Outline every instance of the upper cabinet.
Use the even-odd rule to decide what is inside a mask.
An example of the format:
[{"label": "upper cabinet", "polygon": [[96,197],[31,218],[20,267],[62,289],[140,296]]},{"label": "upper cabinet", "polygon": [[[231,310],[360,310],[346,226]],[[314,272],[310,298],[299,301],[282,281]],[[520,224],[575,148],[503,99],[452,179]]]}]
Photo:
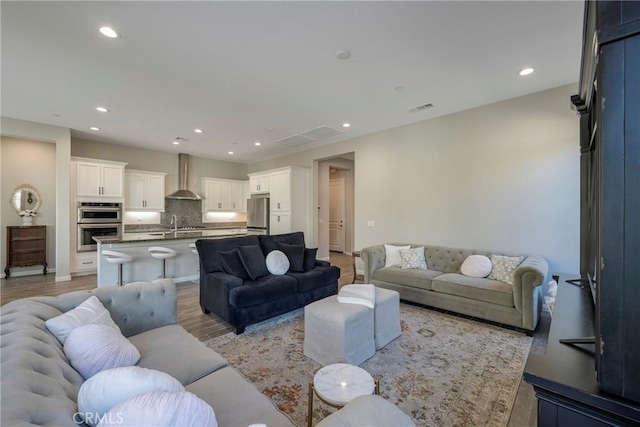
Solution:
[{"label": "upper cabinet", "polygon": [[228,180],[224,179],[210,178],[201,178],[202,190],[204,198],[202,205],[202,212],[239,212],[246,211],[246,203],[244,191],[245,181]]},{"label": "upper cabinet", "polygon": [[292,170],[282,170],[284,171],[275,172],[270,175],[270,203],[271,211],[291,211],[291,193],[292,189],[291,182],[291,178]]},{"label": "upper cabinet", "polygon": [[265,174],[264,173],[260,174],[250,175],[250,194],[263,193],[268,193],[270,190],[270,174]]},{"label": "upper cabinet", "polygon": [[166,173],[150,172],[144,171],[126,170],[126,185],[125,210],[130,211],[143,211],[164,212],[165,208],[165,181]]},{"label": "upper cabinet", "polygon": [[89,159],[74,159],[76,176],[76,196],[79,198],[107,198],[112,199],[124,197],[124,172],[126,163],[105,161]]}]

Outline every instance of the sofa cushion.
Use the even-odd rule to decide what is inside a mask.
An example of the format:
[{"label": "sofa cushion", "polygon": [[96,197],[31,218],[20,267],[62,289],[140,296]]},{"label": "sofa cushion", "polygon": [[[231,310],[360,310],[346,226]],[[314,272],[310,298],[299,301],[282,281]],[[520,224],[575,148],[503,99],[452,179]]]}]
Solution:
[{"label": "sofa cushion", "polygon": [[261,235],[257,236],[265,256],[273,250],[279,249],[278,247],[278,243],[283,243],[287,244],[300,245],[300,244],[305,245],[304,236],[304,232],[294,232],[292,233],[281,234],[275,235]]},{"label": "sofa cushion", "polygon": [[305,248],[303,244],[296,244],[278,243],[278,249],[285,253],[290,263],[290,270],[293,271],[300,272],[304,271],[304,252]]},{"label": "sofa cushion", "polygon": [[[201,342],[178,325],[169,325],[144,332],[128,338],[139,350],[141,357],[136,366],[158,370],[166,373],[177,379],[181,384],[186,385],[198,379],[227,365],[227,360],[217,353],[208,348]],[[185,353],[189,355],[188,362],[183,360]]]},{"label": "sofa cushion", "polygon": [[401,246],[397,246],[385,244],[384,246],[385,250],[385,267],[389,267],[400,266],[402,262],[400,255],[400,250],[410,249],[410,245]]},{"label": "sofa cushion", "polygon": [[428,268],[445,273],[459,273],[463,262],[470,255],[478,254],[488,256],[491,254],[487,251],[454,248],[439,246],[426,246],[426,259]]},{"label": "sofa cushion", "polygon": [[112,319],[110,314],[96,296],[92,296],[75,308],[61,315],[47,320],[45,323],[47,327],[63,345],[71,332],[76,328],[90,324],[101,324],[106,325],[120,331],[118,327]]},{"label": "sofa cushion", "polygon": [[386,282],[399,284],[421,289],[431,290],[432,280],[442,274],[441,272],[433,270],[409,269],[404,269],[397,267],[387,267],[376,270],[374,274],[373,279]]},{"label": "sofa cushion", "polygon": [[253,280],[266,275],[269,274],[266,265],[265,257],[261,249],[258,245],[252,245],[250,246],[240,246],[237,248],[238,254],[245,269],[249,277]]},{"label": "sofa cushion", "polygon": [[513,285],[514,281],[513,278],[514,272],[523,261],[525,257],[523,256],[515,256],[515,257],[496,255],[491,255],[492,270],[488,277],[488,278],[504,282]]},{"label": "sofa cushion", "polygon": [[289,271],[287,275],[295,278],[298,282],[298,292],[305,292],[322,287],[328,283],[324,281],[323,275],[321,271],[313,270],[303,272],[299,272]]},{"label": "sofa cushion", "polygon": [[416,247],[418,248],[400,249],[401,268],[406,269],[422,269],[426,271],[427,267],[424,254],[424,247]]},{"label": "sofa cushion", "polygon": [[272,250],[266,257],[266,264],[268,272],[275,275],[284,275],[289,270],[290,264],[288,259],[286,255],[282,251],[278,250]]},{"label": "sofa cushion", "polygon": [[296,293],[298,284],[295,278],[285,275],[281,276],[271,275],[266,275],[254,281],[249,280],[245,281],[245,285],[233,288],[229,293],[229,304],[234,307],[239,308],[248,307],[273,301],[292,295]]},{"label": "sofa cushion", "polygon": [[254,385],[245,379],[241,374],[231,367],[225,367],[187,386],[186,390],[193,393],[211,405],[215,412],[219,426],[248,426],[254,424],[262,424],[272,427],[295,427],[288,417],[278,410],[274,403],[257,389]]},{"label": "sofa cushion", "polygon": [[138,395],[154,391],[184,391],[184,387],[174,378],[164,372],[133,366],[106,370],[98,373],[83,383],[78,394],[78,411],[85,422],[91,426],[96,425],[106,412],[121,402]]},{"label": "sofa cushion", "polygon": [[432,282],[432,288],[434,291],[472,299],[510,307],[514,307],[513,292],[512,286],[502,282],[486,278],[478,278],[470,277],[455,273],[448,273],[437,277]]},{"label": "sofa cushion", "polygon": [[124,337],[119,330],[103,324],[90,324],[73,329],[67,338],[64,345],[64,351],[71,364],[86,380],[101,371],[119,367],[133,366],[140,358],[140,354],[137,348]]},{"label": "sofa cushion", "polygon": [[304,271],[308,271],[312,269],[315,265],[318,248],[305,248],[304,253],[304,258],[303,267]]},{"label": "sofa cushion", "polygon": [[492,269],[492,265],[491,260],[487,257],[483,255],[471,255],[466,258],[461,266],[461,270],[460,271],[463,275],[471,277],[478,277],[483,278],[488,276]]},{"label": "sofa cushion", "polygon": [[320,271],[322,274],[324,283],[329,284],[333,282],[338,280],[341,272],[339,268],[335,266],[331,266],[328,262],[317,260],[316,265],[313,269],[313,271]]},{"label": "sofa cushion", "polygon": [[221,252],[220,257],[223,269],[227,274],[244,279],[248,278],[249,276],[243,264],[237,249],[233,249],[233,250]]},{"label": "sofa cushion", "polygon": [[172,427],[176,426],[185,427],[217,427],[218,425],[213,408],[207,403],[192,393],[185,391],[155,391],[133,397],[117,405],[108,412],[100,423],[99,427],[113,426],[136,427]]},{"label": "sofa cushion", "polygon": [[218,272],[224,272],[219,254],[220,252],[229,251],[235,249],[239,246],[248,245],[259,245],[258,236],[251,235],[217,239],[200,239],[196,241],[196,246],[201,265],[201,269],[203,273]]}]

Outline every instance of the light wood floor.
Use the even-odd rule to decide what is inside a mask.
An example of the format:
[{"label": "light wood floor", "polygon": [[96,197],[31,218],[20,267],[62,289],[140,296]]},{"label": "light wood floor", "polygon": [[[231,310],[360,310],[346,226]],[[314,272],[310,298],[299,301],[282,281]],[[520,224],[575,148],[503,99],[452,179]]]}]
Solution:
[{"label": "light wood floor", "polygon": [[[0,280],[0,301],[2,305],[13,300],[33,296],[54,296],[73,291],[93,289],[96,285],[96,275],[74,277],[71,281],[55,283],[55,274],[46,275],[15,277]],[[199,304],[199,287],[197,283],[186,282],[177,284],[178,308],[178,323],[203,342],[215,337],[225,334],[233,330],[231,326],[212,314],[206,315],[202,313]],[[532,387],[523,381],[520,386],[514,405],[508,427],[536,426],[536,401]],[[330,262],[341,269],[340,287],[353,281],[352,256],[339,253],[330,252]],[[549,316],[545,314],[537,331],[534,335],[534,340],[531,352],[544,352],[549,326]]]},{"label": "light wood floor", "polygon": [[[92,289],[96,287],[96,274],[74,277],[71,281],[55,283],[55,273],[44,275],[12,277],[0,281],[0,305],[14,300],[34,296],[54,296],[73,291]],[[202,313],[199,303],[199,287],[197,283],[189,282],[177,283],[178,309],[178,323],[190,333],[202,341],[206,341],[210,339],[234,330],[229,324],[212,314],[206,315]],[[352,257],[344,254],[331,252],[330,257],[331,263],[341,268],[341,277],[339,281],[340,286],[353,282]]]}]

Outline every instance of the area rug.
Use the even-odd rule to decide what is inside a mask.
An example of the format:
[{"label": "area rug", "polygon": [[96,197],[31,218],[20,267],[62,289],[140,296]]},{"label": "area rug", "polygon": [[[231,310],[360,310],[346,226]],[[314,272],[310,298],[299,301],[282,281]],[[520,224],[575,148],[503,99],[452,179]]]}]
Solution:
[{"label": "area rug", "polygon": [[[508,421],[532,339],[521,333],[416,306],[401,303],[402,335],[359,366],[381,379],[381,395],[395,404],[413,419],[417,426],[505,426]],[[308,390],[308,382],[322,366],[303,355],[304,326],[303,309],[248,327],[242,335],[229,334],[209,340],[206,344],[224,357],[299,426],[306,426]],[[315,399],[314,403],[313,424],[317,423],[335,410]]]}]

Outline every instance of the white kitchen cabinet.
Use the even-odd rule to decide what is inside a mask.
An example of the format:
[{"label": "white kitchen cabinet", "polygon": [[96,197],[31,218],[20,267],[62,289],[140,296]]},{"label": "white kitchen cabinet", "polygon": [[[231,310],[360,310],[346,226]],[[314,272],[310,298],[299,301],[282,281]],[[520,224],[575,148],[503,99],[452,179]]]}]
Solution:
[{"label": "white kitchen cabinet", "polygon": [[251,196],[250,185],[250,181],[246,180],[247,181],[243,181],[243,201],[242,210],[243,212],[247,212],[247,201]]},{"label": "white kitchen cabinet", "polygon": [[291,193],[292,189],[291,182],[291,178],[292,170],[282,170],[284,171],[275,172],[270,175],[270,201],[271,211],[282,212],[291,210]]},{"label": "white kitchen cabinet", "polygon": [[235,212],[246,212],[246,200],[245,185],[246,187],[245,181],[235,181],[232,183],[233,189],[232,200],[232,204],[231,209]]},{"label": "white kitchen cabinet", "polygon": [[266,174],[252,175],[250,177],[250,190],[251,194],[260,193],[268,193],[270,190],[270,174]]},{"label": "white kitchen cabinet", "polygon": [[279,234],[297,231],[303,231],[307,240],[311,242],[309,223],[311,197],[309,189],[309,169],[297,167],[285,167],[277,169],[264,171],[250,175],[252,193],[256,193],[255,188],[257,177],[261,183],[264,176],[269,176],[270,220],[270,234]]},{"label": "white kitchen cabinet", "polygon": [[202,187],[202,191],[204,198],[202,205],[202,212],[233,212],[233,185],[234,181],[214,178],[201,178]]},{"label": "white kitchen cabinet", "polygon": [[122,198],[124,195],[124,172],[126,163],[116,162],[111,162],[89,159],[73,159],[76,167],[76,196],[83,198],[89,197],[94,198]]},{"label": "white kitchen cabinet", "polygon": [[301,231],[299,230],[293,230],[291,221],[292,217],[290,212],[272,212],[270,215],[270,225],[269,234],[282,234],[289,233],[293,231]]},{"label": "white kitchen cabinet", "polygon": [[165,208],[165,173],[129,170],[126,171],[125,206],[125,210],[130,211],[141,211],[164,212]]}]

